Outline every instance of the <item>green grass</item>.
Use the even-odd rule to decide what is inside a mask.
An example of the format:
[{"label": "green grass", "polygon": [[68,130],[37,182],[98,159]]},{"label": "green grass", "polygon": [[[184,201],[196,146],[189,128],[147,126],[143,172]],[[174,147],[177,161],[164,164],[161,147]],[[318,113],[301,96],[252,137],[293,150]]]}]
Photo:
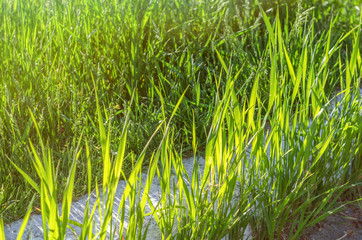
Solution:
[{"label": "green grass", "polygon": [[[361,85],[361,16],[358,1],[305,1],[267,1],[259,3],[239,0],[198,1],[174,0],[148,1],[144,0],[112,1],[87,0],[71,1],[19,1],[1,0],[0,50],[2,54],[0,68],[0,116],[0,217],[7,223],[23,217],[32,211],[31,202],[41,209],[43,218],[55,231],[45,237],[60,239],[69,221],[67,212],[60,216],[55,206],[58,201],[69,207],[71,200],[101,186],[110,191],[105,207],[111,210],[118,179],[127,179],[128,184],[122,199],[139,204],[140,210],[133,213],[126,236],[142,235],[140,228],[144,220],[147,191],[141,196],[136,191],[140,174],[147,172],[149,184],[156,175],[163,179],[161,204],[152,213],[166,239],[176,223],[179,235],[175,238],[218,239],[223,235],[241,236],[240,228],[251,223],[258,239],[274,239],[283,235],[291,239],[300,237],[304,230],[339,209],[338,196],[361,183],[362,101],[349,101]],[[184,155],[206,157],[206,172],[198,179],[196,172],[188,178],[194,183],[189,190],[181,176],[185,175],[181,160]],[[345,92],[341,112],[328,110],[329,100],[337,88]],[[103,238],[111,217],[105,214],[98,238]],[[234,207],[230,201],[235,188],[240,188],[240,201]],[[92,227],[91,215],[82,225],[84,239]],[[178,184],[170,187],[171,165],[175,168]],[[177,198],[171,200],[166,197],[177,190]],[[167,217],[159,218],[158,211],[165,211]],[[361,200],[358,191],[353,200]],[[246,150],[251,152],[248,161]]]}]

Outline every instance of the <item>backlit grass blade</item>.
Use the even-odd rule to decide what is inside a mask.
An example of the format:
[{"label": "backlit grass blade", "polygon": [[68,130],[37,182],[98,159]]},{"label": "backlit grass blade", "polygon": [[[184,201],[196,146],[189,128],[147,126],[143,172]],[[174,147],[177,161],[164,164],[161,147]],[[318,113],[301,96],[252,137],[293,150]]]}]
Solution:
[{"label": "backlit grass blade", "polygon": [[[157,165],[158,160],[154,158],[154,153],[151,157],[150,162],[150,166],[149,171],[147,175],[147,181],[145,186],[143,195],[141,201],[141,208],[144,209],[146,202],[148,198],[148,195],[155,172]],[[160,124],[155,131],[153,135],[152,135],[144,149],[143,153],[140,157],[144,158],[145,151],[153,138],[159,130],[163,124],[164,123],[160,123]],[[142,161],[143,161],[143,159],[139,159]],[[156,153],[156,157],[158,156]]]},{"label": "backlit grass blade", "polygon": [[274,40],[275,39],[274,34],[273,27],[272,27],[268,17],[264,11],[261,7],[258,8],[261,10],[263,17],[263,19],[267,28],[268,32],[270,36],[270,39]]},{"label": "backlit grass blade", "polygon": [[253,87],[251,93],[249,102],[248,119],[248,127],[252,129],[253,130],[255,129],[254,116],[256,105],[257,94],[259,82],[259,76],[257,72],[257,75],[254,81]]},{"label": "backlit grass blade", "polygon": [[271,65],[270,82],[270,86],[269,99],[268,110],[269,112],[274,103],[275,97],[276,99],[278,85],[277,72],[277,61],[276,56],[272,51],[270,47],[271,61]]},{"label": "backlit grass blade", "polygon": [[0,238],[1,240],[5,240],[5,236],[4,225],[2,217],[0,220]]},{"label": "backlit grass blade", "polygon": [[[103,185],[106,186],[108,185],[110,171],[111,169],[110,164],[111,166],[110,160],[110,156],[109,152],[110,148],[110,131],[108,131],[108,135],[104,127],[103,117],[100,109],[98,96],[97,92],[95,92],[96,102],[96,106],[98,118],[98,124],[100,137],[100,141],[102,150],[102,155],[104,166],[103,165],[104,170],[103,175]],[[93,83],[96,91],[97,91],[97,89],[94,81]],[[109,126],[110,129],[110,123],[108,126]],[[102,193],[105,195],[105,192]],[[106,190],[104,187],[104,191]]]},{"label": "backlit grass blade", "polygon": [[[33,197],[28,207],[28,209],[21,225],[18,233],[17,240],[21,240],[25,230],[26,226],[28,223],[31,212],[32,212],[33,204],[35,198]],[[0,232],[1,234],[1,230],[0,228]],[[0,224],[1,226],[1,222]],[[5,240],[5,238],[3,239]]]},{"label": "backlit grass blade", "polygon": [[287,51],[285,47],[285,45],[283,45],[285,59],[286,59],[287,64],[289,72],[293,85],[293,92],[291,98],[291,103],[293,103],[297,93],[299,92],[300,78],[298,79],[296,78],[295,73],[294,71],[293,66],[290,59]]},{"label": "backlit grass blade", "polygon": [[28,175],[22,170],[14,163],[10,160],[9,160],[17,170],[35,190],[39,193],[40,193],[40,190],[38,186],[35,182],[35,181],[31,179],[29,175]]},{"label": "backlit grass blade", "polygon": [[218,50],[216,48],[215,50],[216,52],[219,60],[225,72],[228,73],[229,72],[227,67],[225,63]]},{"label": "backlit grass blade", "polygon": [[[77,164],[77,161],[80,155],[81,151],[79,150],[75,152],[75,154],[72,165],[71,166],[68,178],[63,195],[62,210],[62,224],[61,235],[65,235],[66,230],[69,219],[70,212],[72,200],[74,185],[76,168]],[[82,134],[79,139],[78,145],[76,149],[79,149],[82,138]]]},{"label": "backlit grass blade", "polygon": [[355,70],[357,66],[357,58],[359,51],[359,46],[360,36],[361,28],[359,25],[359,29],[358,27],[357,32],[354,38],[353,52],[352,53],[350,61],[350,70],[352,77],[355,73]]},{"label": "backlit grass blade", "polygon": [[92,176],[91,161],[89,148],[87,140],[85,140],[86,155],[87,163],[87,179],[88,195],[92,194],[91,193],[91,188]]}]

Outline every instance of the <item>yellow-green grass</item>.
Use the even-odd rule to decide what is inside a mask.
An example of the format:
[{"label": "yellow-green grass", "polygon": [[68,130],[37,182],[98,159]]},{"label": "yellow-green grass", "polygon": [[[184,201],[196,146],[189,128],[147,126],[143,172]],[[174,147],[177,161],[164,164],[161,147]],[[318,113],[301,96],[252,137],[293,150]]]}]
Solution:
[{"label": "yellow-green grass", "polygon": [[[314,216],[325,216],[326,206],[334,203],[323,200],[358,182],[361,154],[359,102],[349,107],[346,101],[342,117],[335,112],[329,116],[325,110],[330,95],[336,86],[345,91],[347,97],[360,86],[361,74],[360,11],[355,7],[358,2],[341,3],[333,19],[327,19],[331,9],[321,11],[317,1],[287,5],[265,4],[266,14],[253,3],[247,5],[242,1],[196,1],[188,4],[184,1],[69,1],[2,1],[1,16],[2,21],[0,49],[2,53],[0,93],[0,155],[1,159],[0,172],[0,214],[9,222],[25,215],[35,189],[40,190],[34,204],[42,209],[47,204],[45,188],[48,184],[58,190],[49,199],[49,221],[63,234],[65,225],[51,213],[56,202],[61,200],[64,192],[64,203],[94,188],[97,182],[106,187],[116,183],[108,179],[128,178],[150,164],[156,155],[160,160],[169,150],[173,155],[182,151],[214,157],[219,169],[222,154],[227,154],[234,144],[241,162],[246,142],[251,138],[252,154],[256,162],[249,166],[249,175],[239,173],[234,177],[246,186],[246,194],[257,200],[252,207],[261,211],[256,215],[246,215],[262,238],[280,234],[291,217],[294,221],[291,229],[298,235]],[[161,206],[170,210],[170,219],[159,219],[161,228],[168,233],[172,215],[183,203],[169,205],[164,198]],[[263,125],[270,122],[271,130],[268,143],[263,143]],[[124,174],[112,176],[111,165],[116,159]],[[26,172],[34,182],[29,185],[10,161]],[[185,221],[195,221],[201,210],[195,206]],[[153,168],[167,169],[173,164],[160,161]],[[270,144],[271,155],[268,159],[263,152],[264,144]],[[286,150],[281,144],[283,136],[293,148]],[[39,167],[33,166],[35,152],[42,152],[37,162]],[[45,172],[38,170],[42,161],[50,168]],[[343,167],[340,181],[332,177]],[[117,155],[119,146],[125,149],[125,155]],[[204,229],[186,229],[184,235]],[[219,174],[226,178],[226,169],[221,169]],[[316,7],[313,11],[305,8],[312,5]],[[309,126],[309,119],[314,119],[314,125]],[[176,140],[169,146],[170,136]],[[299,143],[301,135],[307,140]],[[149,149],[143,152],[143,147],[147,144]],[[148,141],[158,127],[159,131]],[[89,148],[89,157],[83,152]],[[210,219],[216,218],[210,210]],[[170,191],[165,183],[164,192]],[[42,184],[41,178],[50,180]],[[250,199],[245,198],[243,203],[249,203]],[[288,215],[293,208],[295,215]],[[62,221],[68,221],[65,213]],[[278,224],[272,221],[280,217]],[[70,183],[74,177],[74,188]],[[44,142],[39,141],[38,134]]]}]

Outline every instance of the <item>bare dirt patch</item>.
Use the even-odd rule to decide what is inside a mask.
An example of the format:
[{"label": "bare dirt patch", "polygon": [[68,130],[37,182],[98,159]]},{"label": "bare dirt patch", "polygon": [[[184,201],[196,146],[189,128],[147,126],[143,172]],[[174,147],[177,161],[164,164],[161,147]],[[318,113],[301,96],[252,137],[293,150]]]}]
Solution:
[{"label": "bare dirt patch", "polygon": [[314,226],[310,227],[305,233],[301,239],[310,240],[362,240],[362,208],[356,204],[346,206],[342,211],[332,215],[328,217],[319,223]]}]

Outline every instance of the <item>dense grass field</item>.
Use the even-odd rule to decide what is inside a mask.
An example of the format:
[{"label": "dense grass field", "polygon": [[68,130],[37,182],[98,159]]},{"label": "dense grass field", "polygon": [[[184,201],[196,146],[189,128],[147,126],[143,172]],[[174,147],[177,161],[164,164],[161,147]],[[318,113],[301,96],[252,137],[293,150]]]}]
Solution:
[{"label": "dense grass field", "polygon": [[[106,208],[111,208],[112,193],[119,179],[128,179],[130,186],[123,198],[140,198],[140,209],[144,209],[147,195],[139,196],[132,187],[141,171],[164,181],[161,209],[167,212],[167,218],[158,218],[156,209],[154,215],[165,238],[171,236],[174,217],[178,219],[178,238],[211,239],[230,234],[243,235],[237,230],[250,223],[257,239],[299,238],[304,230],[336,211],[346,202],[361,201],[362,137],[362,100],[358,100],[362,69],[361,48],[361,2],[333,0],[282,1],[212,0],[125,0],[121,1],[85,0],[0,0],[0,218],[6,223],[22,218],[28,213],[42,213],[48,224],[54,226],[55,233],[49,231],[50,239],[61,239],[68,221],[65,211],[61,217],[57,211],[55,202],[66,203],[101,186],[111,193]],[[167,186],[173,165],[179,177],[183,174],[181,159],[186,156],[203,156],[206,160],[206,170],[201,180],[189,175],[195,184],[188,190],[183,186],[181,176],[177,185],[178,199],[168,199],[171,190]],[[127,237],[133,239],[143,220],[142,212],[136,212]],[[238,209],[230,206],[230,197],[237,186],[241,193]],[[338,92],[342,92],[339,107],[332,109],[330,101]],[[99,238],[105,237],[108,221],[105,216]],[[219,225],[220,229],[194,227],[196,222],[205,226]],[[207,193],[210,186],[216,187],[209,198]],[[219,207],[220,211],[215,212],[213,207],[205,209],[207,205]],[[231,208],[235,214],[224,216]]]}]

